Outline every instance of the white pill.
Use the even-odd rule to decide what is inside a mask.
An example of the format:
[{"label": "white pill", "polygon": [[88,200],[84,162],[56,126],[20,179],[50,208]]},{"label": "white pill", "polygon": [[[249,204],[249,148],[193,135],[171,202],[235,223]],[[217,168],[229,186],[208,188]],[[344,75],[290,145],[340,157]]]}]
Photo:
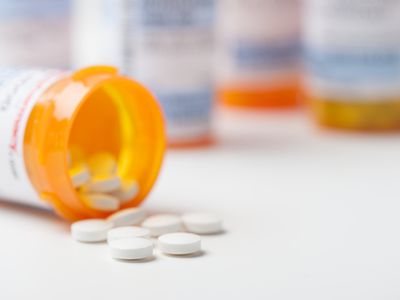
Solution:
[{"label": "white pill", "polygon": [[121,188],[111,193],[115,196],[122,202],[120,203],[126,203],[135,198],[139,193],[139,186],[137,182],[135,181],[122,181]]},{"label": "white pill", "polygon": [[133,238],[137,237],[144,238],[150,238],[150,232],[148,229],[140,227],[130,226],[126,226],[124,227],[120,227],[109,230],[107,236],[107,240],[109,243],[114,240],[125,238]]},{"label": "white pill", "polygon": [[141,223],[142,223],[146,216],[144,210],[140,208],[128,208],[117,212],[113,214],[108,217],[108,221],[111,221],[114,225],[116,227],[122,226],[137,225]]},{"label": "white pill", "polygon": [[165,214],[161,215],[157,215],[147,218],[142,224],[142,226],[150,230],[151,236],[156,237],[160,236],[161,235],[169,233],[182,231],[182,224],[180,218],[174,215],[170,215]]},{"label": "white pill", "polygon": [[160,251],[167,254],[178,255],[184,255],[191,254],[201,251],[201,238],[197,235],[190,233],[185,233],[179,232],[181,233],[172,233],[163,235],[158,238],[158,247]]},{"label": "white pill", "polygon": [[194,233],[201,234],[213,234],[222,232],[223,229],[222,224],[222,220],[218,217],[212,214],[206,213],[191,213],[189,214],[185,214],[182,216],[182,220],[187,231]]},{"label": "white pill", "polygon": [[112,223],[106,221],[101,219],[90,219],[76,222],[71,225],[71,233],[73,238],[78,241],[83,242],[96,242],[105,241],[107,238],[107,232],[113,227]]},{"label": "white pill", "polygon": [[72,183],[75,188],[82,186],[90,180],[90,174],[89,170],[85,164],[81,163],[73,166],[69,171],[69,175],[71,179]]},{"label": "white pill", "polygon": [[121,187],[121,179],[117,176],[109,176],[111,177],[97,178],[93,178],[92,176],[91,180],[82,187],[82,191],[86,192],[105,193],[113,192],[117,190]]},{"label": "white pill", "polygon": [[119,239],[111,241],[110,240],[109,247],[111,255],[114,259],[132,260],[136,260],[148,258],[153,256],[153,252],[154,246],[152,241],[148,239],[142,238],[122,238],[124,239]]},{"label": "white pill", "polygon": [[110,195],[104,194],[95,194],[97,193],[84,194],[80,194],[81,199],[85,204],[94,209],[102,211],[115,211],[119,209],[120,203],[118,199]]}]

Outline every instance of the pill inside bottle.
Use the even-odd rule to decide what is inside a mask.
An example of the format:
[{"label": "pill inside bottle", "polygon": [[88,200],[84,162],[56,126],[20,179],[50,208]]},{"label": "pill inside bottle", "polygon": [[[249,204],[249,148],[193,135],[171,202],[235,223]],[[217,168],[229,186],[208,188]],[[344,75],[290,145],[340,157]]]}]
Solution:
[{"label": "pill inside bottle", "polygon": [[[7,180],[0,184],[0,197],[9,201],[22,202],[32,205],[50,207],[66,219],[75,220],[90,218],[104,218],[119,209],[138,206],[150,191],[157,177],[162,162],[165,146],[165,138],[163,117],[157,102],[149,91],[136,81],[119,75],[115,68],[101,66],[84,69],[71,74],[64,72],[44,74],[40,71],[12,74],[13,78],[9,82],[10,87],[20,89],[19,98],[14,99],[18,111],[1,112],[11,125],[5,126],[0,131],[6,142],[0,144],[0,148],[9,146],[8,138],[21,136],[21,142],[14,145],[16,151],[12,153],[17,167],[12,170],[7,168],[3,171]],[[24,78],[30,85],[13,87],[16,78]],[[15,133],[14,119],[23,120],[25,114],[26,122],[21,121]],[[0,162],[6,162],[6,158],[0,157]],[[18,178],[11,174],[19,171]],[[98,168],[94,172],[93,161]],[[20,97],[25,92],[27,97]],[[112,165],[105,167],[102,163]]]}]

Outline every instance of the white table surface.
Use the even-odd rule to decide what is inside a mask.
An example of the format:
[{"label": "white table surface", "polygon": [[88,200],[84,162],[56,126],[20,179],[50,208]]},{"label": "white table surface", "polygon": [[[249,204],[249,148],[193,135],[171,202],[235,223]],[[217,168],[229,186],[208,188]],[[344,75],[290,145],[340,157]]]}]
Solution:
[{"label": "white table surface", "polygon": [[172,212],[213,211],[224,217],[227,232],[223,235],[203,237],[204,255],[192,258],[169,257],[158,254],[154,260],[138,263],[127,263],[111,260],[106,244],[79,244],[70,238],[67,224],[47,212],[0,202],[0,300],[29,299],[120,299],[210,299],[300,299],[311,300],[346,299],[379,300],[400,299],[400,135],[362,135],[322,131],[315,128],[301,112],[246,114],[236,113],[221,113],[218,125],[219,145],[208,149],[174,151],[168,154],[162,174],[154,191],[144,205],[151,212]]}]

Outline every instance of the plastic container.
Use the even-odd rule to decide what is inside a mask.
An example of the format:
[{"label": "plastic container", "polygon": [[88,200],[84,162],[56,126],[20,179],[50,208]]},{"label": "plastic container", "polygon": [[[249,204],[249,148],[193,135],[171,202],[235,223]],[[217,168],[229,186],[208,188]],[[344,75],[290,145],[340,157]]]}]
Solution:
[{"label": "plastic container", "polygon": [[263,0],[234,1],[230,0],[220,0],[218,10],[217,45],[217,80],[218,98],[225,104],[232,106],[254,108],[273,108],[292,107],[297,105],[299,101],[300,81],[299,83],[301,50],[300,43],[300,32],[301,24],[300,20],[301,8],[301,0],[283,0],[279,1]]},{"label": "plastic container", "polygon": [[319,125],[335,128],[365,131],[383,131],[400,129],[400,1],[375,1],[305,0],[304,39],[306,59],[305,94],[313,109],[314,116]]},{"label": "plastic container", "polygon": [[140,194],[121,208],[139,205],[151,189],[156,179],[162,162],[165,145],[165,138],[162,114],[158,104],[146,88],[134,81],[118,75],[116,69],[109,67],[91,67],[72,74],[53,70],[0,70],[0,166],[0,199],[55,209],[60,215],[69,220],[100,217],[104,217],[109,214],[86,206],[79,197],[68,175],[67,153],[70,145],[78,145],[89,154],[105,151],[111,152],[117,157],[119,174],[125,180],[135,179],[140,185]]},{"label": "plastic container", "polygon": [[0,0],[0,67],[26,67],[70,68],[70,0]]},{"label": "plastic container", "polygon": [[173,146],[187,146],[207,144],[212,141],[211,131],[213,99],[215,94],[214,83],[214,42],[215,8],[216,0],[154,0],[150,1],[144,0],[99,1],[93,0],[83,1],[75,0],[74,11],[74,29],[78,34],[74,40],[74,61],[76,66],[85,66],[94,62],[112,63],[121,66],[124,73],[138,79],[153,90],[163,109],[167,122],[167,135],[169,144]]}]

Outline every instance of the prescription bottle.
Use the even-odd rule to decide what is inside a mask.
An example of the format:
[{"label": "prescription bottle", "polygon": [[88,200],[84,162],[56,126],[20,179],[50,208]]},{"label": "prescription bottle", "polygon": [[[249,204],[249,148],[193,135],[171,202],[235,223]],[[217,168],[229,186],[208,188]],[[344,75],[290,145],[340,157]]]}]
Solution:
[{"label": "prescription bottle", "polygon": [[300,17],[301,9],[300,0],[219,0],[217,19],[217,58],[216,62],[218,98],[225,104],[232,106],[254,108],[273,108],[294,107],[298,102],[301,52],[300,41],[300,30],[301,26]]},{"label": "prescription bottle", "polygon": [[69,68],[70,46],[70,0],[0,0],[0,67],[32,67]]},{"label": "prescription bottle", "polygon": [[88,218],[106,217],[109,213],[96,210],[85,205],[72,185],[68,172],[68,149],[71,144],[78,145],[88,154],[106,151],[113,154],[117,159],[119,175],[122,179],[135,179],[141,188],[139,194],[120,208],[138,206],[150,191],[157,176],[162,162],[165,145],[164,129],[162,114],[156,101],[147,89],[135,81],[119,75],[115,68],[100,66],[85,69],[72,73],[53,70],[0,69],[0,199],[10,201],[51,208],[68,220],[74,220]]},{"label": "prescription bottle", "polygon": [[306,97],[311,105],[316,121],[323,126],[344,129],[366,131],[383,131],[400,129],[400,1],[378,1],[306,0],[303,25],[306,68],[304,87]]},{"label": "prescription bottle", "polygon": [[168,143],[173,146],[190,146],[207,144],[212,141],[211,135],[213,98],[215,93],[214,84],[214,39],[216,0],[121,0],[83,1],[75,0],[73,12],[74,32],[78,33],[74,39],[74,65],[83,66],[95,62],[112,63],[121,66],[124,73],[141,81],[154,92],[163,109],[166,120]]}]

